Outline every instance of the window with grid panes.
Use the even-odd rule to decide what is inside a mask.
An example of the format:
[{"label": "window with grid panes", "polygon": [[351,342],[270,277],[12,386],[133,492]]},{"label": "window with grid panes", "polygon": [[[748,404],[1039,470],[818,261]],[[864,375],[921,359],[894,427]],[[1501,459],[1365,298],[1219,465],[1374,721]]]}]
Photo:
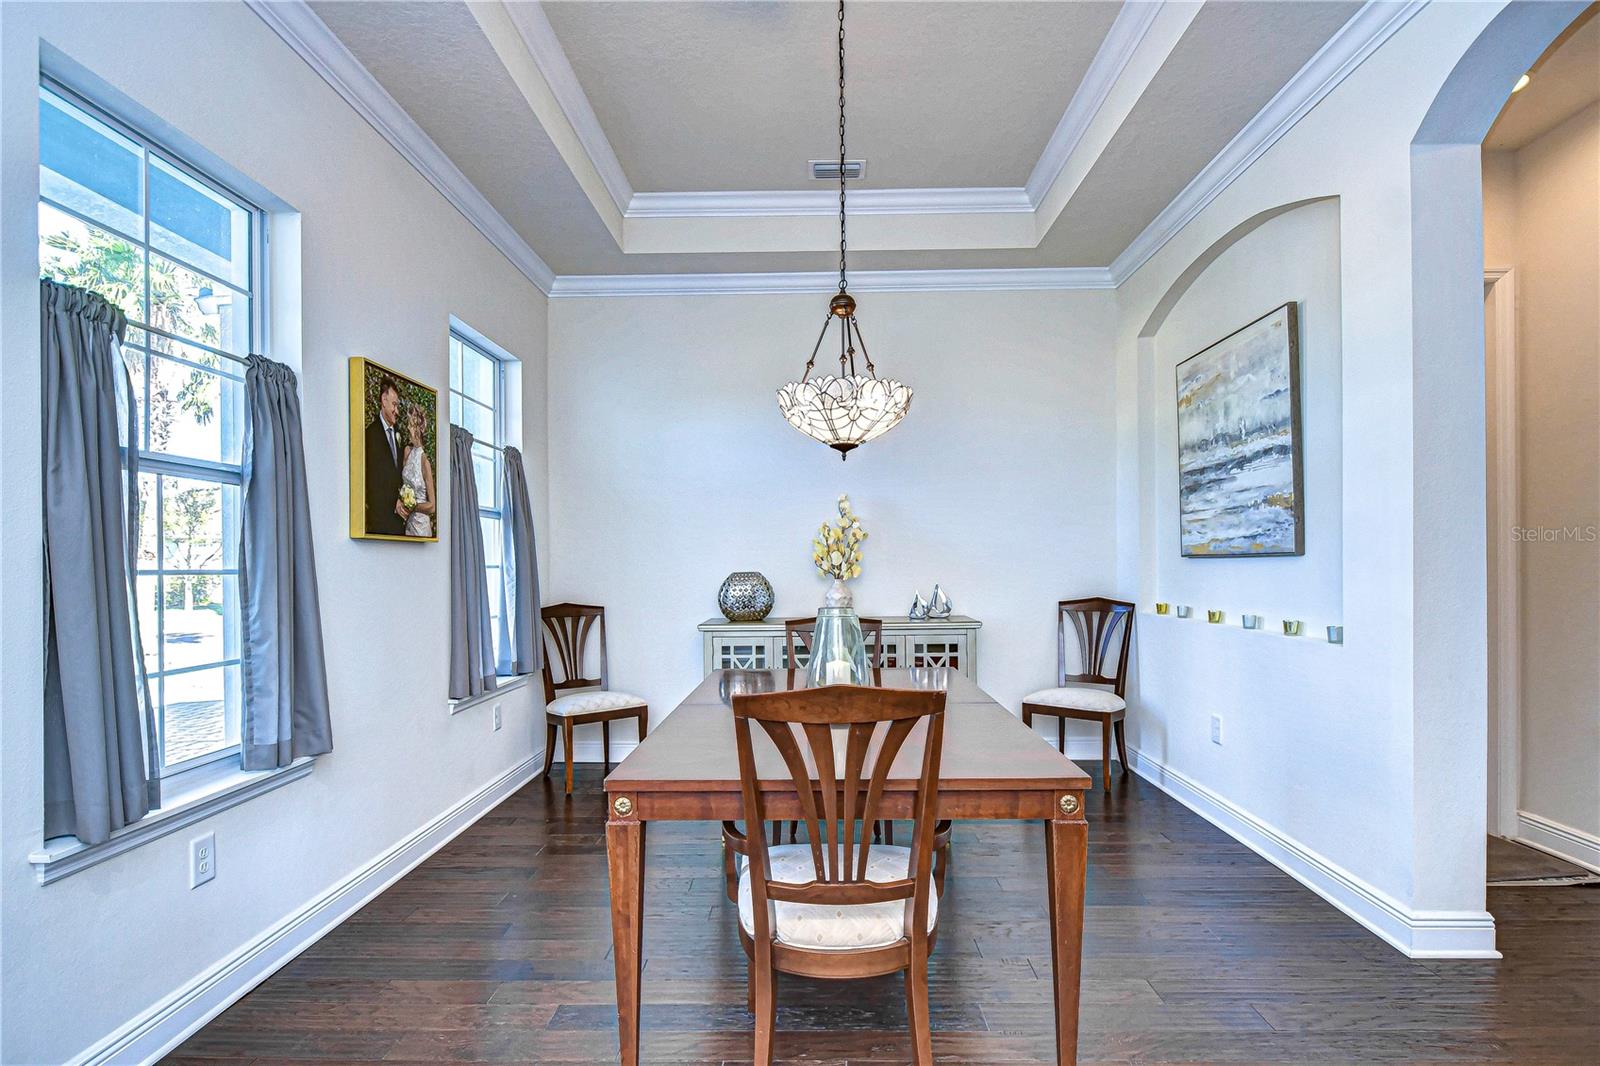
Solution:
[{"label": "window with grid panes", "polygon": [[504,606],[501,570],[502,552],[502,500],[501,467],[505,437],[505,367],[503,361],[452,330],[450,337],[450,421],[473,434],[473,460],[484,546],[485,577],[497,658],[502,638],[500,620]]},{"label": "window with grid panes", "polygon": [[259,345],[259,260],[265,235],[263,212],[135,130],[47,80],[40,88],[39,268],[44,276],[99,292],[124,310],[129,322],[123,353],[130,371],[135,416],[128,432],[140,456],[137,616],[166,774],[237,755],[240,741],[240,634],[238,566],[241,454],[244,427],[243,356]]}]

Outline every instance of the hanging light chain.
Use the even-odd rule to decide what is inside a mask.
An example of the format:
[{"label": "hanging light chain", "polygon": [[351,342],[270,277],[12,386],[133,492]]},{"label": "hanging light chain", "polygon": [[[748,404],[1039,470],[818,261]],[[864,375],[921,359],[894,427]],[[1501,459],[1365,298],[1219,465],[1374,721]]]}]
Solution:
[{"label": "hanging light chain", "polygon": [[[786,420],[798,430],[838,451],[843,459],[849,452],[895,427],[909,410],[913,390],[897,381],[878,378],[855,317],[855,299],[848,294],[847,257],[847,168],[845,62],[845,2],[838,0],[839,207],[840,244],[838,293],[831,298],[828,314],[800,379],[784,385],[778,392],[778,405]],[[836,321],[840,329],[839,376],[823,375],[814,381],[810,379],[827,332]],[[868,374],[864,377],[856,373],[857,347]]]},{"label": "hanging light chain", "polygon": [[838,11],[838,44],[839,166],[839,220],[840,228],[839,293],[847,292],[846,261],[846,110],[845,83],[845,0],[840,0]]}]

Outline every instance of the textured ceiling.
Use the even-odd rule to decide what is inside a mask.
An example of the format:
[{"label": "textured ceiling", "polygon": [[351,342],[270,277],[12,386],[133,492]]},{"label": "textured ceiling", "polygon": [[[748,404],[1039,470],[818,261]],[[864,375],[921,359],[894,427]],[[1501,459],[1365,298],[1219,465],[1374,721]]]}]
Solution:
[{"label": "textured ceiling", "polygon": [[[817,3],[598,3],[563,0],[544,7],[629,178],[640,191],[816,189],[803,175],[805,159],[826,155],[837,128],[831,118],[831,6]],[[851,152],[869,160],[869,186],[1019,185],[1025,181],[1117,10],[1109,4],[863,2],[851,7]],[[557,274],[586,274],[826,270],[836,265],[835,252],[623,254],[513,81],[465,3],[314,2],[313,9]],[[850,264],[863,269],[1106,266],[1359,7],[1357,2],[1208,0],[1037,248],[854,252]],[[695,39],[695,62],[685,62],[684,33]],[[656,56],[633,70],[627,56]],[[819,64],[820,75],[801,78],[801,68]],[[823,51],[808,41],[820,31]],[[620,63],[615,77],[598,71]]]},{"label": "textured ceiling", "polygon": [[[544,5],[549,19],[635,191],[788,190],[808,183],[807,160],[837,156],[837,13],[828,3],[724,2],[557,2]],[[849,9],[847,45],[850,155],[869,161],[864,187],[922,188],[1022,186],[1119,10],[1115,2],[995,2],[856,3]]]}]

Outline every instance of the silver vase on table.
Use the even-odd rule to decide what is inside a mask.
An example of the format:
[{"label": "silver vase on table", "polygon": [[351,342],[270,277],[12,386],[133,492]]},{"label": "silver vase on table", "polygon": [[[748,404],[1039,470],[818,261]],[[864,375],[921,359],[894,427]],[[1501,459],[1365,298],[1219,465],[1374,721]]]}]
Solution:
[{"label": "silver vase on table", "polygon": [[754,622],[764,620],[774,606],[774,594],[770,583],[761,573],[753,571],[739,571],[730,574],[721,585],[718,595],[718,607],[731,622]]}]

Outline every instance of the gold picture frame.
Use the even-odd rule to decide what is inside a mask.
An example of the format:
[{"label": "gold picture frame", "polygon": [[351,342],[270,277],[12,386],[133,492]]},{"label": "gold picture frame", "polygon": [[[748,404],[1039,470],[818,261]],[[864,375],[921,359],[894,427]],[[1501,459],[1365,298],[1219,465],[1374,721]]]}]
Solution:
[{"label": "gold picture frame", "polygon": [[350,409],[350,534],[351,538],[422,543],[436,542],[443,509],[437,495],[439,413],[438,390],[365,357],[356,356],[349,359]]}]

